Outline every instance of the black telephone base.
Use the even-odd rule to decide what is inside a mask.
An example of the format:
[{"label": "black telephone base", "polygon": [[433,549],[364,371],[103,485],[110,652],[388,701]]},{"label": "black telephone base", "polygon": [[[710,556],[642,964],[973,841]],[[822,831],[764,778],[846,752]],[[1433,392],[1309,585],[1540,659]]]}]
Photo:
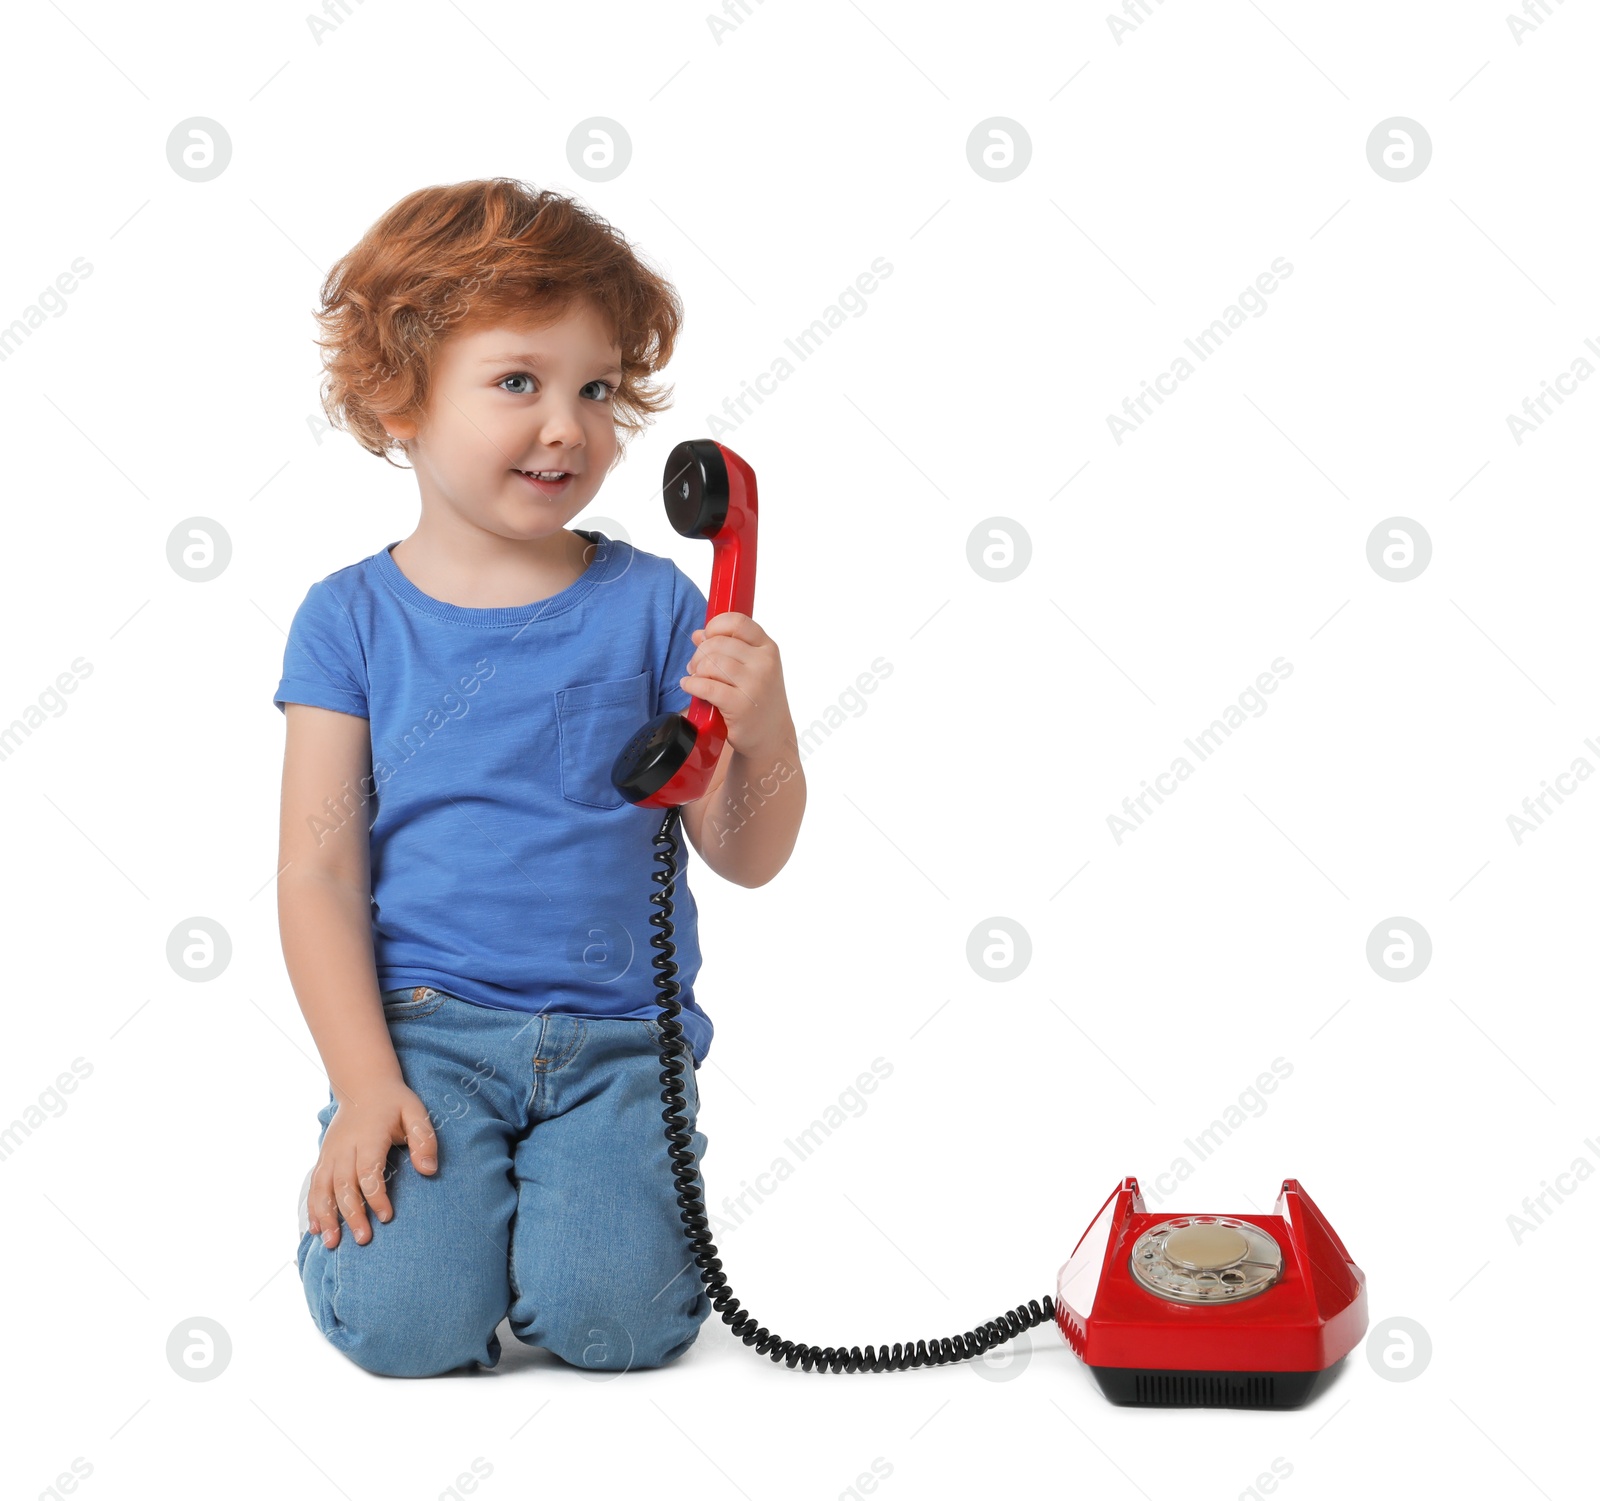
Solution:
[{"label": "black telephone base", "polygon": [[1106,1398],[1118,1405],[1173,1407],[1217,1407],[1259,1409],[1291,1409],[1305,1402],[1337,1368],[1337,1362],[1325,1370],[1301,1372],[1177,1371],[1131,1368],[1089,1367]]}]

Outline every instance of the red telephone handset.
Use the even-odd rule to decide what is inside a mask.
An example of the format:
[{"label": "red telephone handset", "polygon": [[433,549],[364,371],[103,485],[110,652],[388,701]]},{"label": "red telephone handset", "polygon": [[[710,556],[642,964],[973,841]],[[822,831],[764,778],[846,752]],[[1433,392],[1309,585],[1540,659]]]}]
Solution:
[{"label": "red telephone handset", "polygon": [[[757,554],[757,488],[754,470],[733,451],[707,438],[682,441],[670,453],[664,469],[663,496],[669,519],[680,535],[711,540],[714,549],[711,585],[707,595],[707,621],[729,610],[752,615]],[[706,793],[727,738],[726,723],[716,706],[694,697],[684,713],[669,712],[652,719],[627,742],[614,761],[610,777],[618,793],[636,806],[666,808],[695,802]]]}]

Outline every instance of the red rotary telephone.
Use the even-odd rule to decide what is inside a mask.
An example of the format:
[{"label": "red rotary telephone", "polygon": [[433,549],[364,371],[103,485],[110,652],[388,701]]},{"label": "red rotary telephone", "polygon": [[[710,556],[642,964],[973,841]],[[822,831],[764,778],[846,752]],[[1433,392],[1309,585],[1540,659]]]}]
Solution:
[{"label": "red rotary telephone", "polygon": [[1137,1180],[1130,1175],[1110,1196],[1059,1273],[1053,1311],[1059,1328],[1113,1403],[1293,1408],[1308,1399],[1359,1341],[1367,1328],[1365,1276],[1298,1181],[1285,1179],[1272,1215],[1147,1214]]},{"label": "red rotary telephone", "polygon": [[[760,1328],[731,1293],[710,1233],[681,1083],[685,1067],[671,920],[682,806],[705,795],[726,740],[726,724],[716,707],[695,697],[685,712],[659,715],[636,732],[613,761],[612,783],[627,802],[667,810],[655,842],[653,964],[660,1008],[663,1118],[684,1230],[713,1305],[737,1337],[773,1362],[832,1372],[899,1370],[966,1360],[1052,1319],[1112,1402],[1136,1405],[1288,1408],[1301,1404],[1356,1344],[1367,1327],[1365,1277],[1298,1182],[1285,1179],[1273,1216],[1147,1215],[1136,1178],[1124,1178],[1059,1273],[1056,1295],[1026,1302],[958,1336],[875,1347],[802,1345]],[[714,557],[707,621],[728,610],[752,613],[756,559],[757,493],[754,471],[737,454],[708,438],[678,443],[667,459],[662,490],[669,518],[679,534],[712,541]]]}]

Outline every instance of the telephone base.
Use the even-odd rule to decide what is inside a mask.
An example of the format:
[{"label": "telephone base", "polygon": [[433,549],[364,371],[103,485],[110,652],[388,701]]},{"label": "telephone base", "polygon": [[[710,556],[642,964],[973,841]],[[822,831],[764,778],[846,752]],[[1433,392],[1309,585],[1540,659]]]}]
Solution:
[{"label": "telephone base", "polygon": [[1091,1371],[1104,1395],[1114,1404],[1131,1406],[1269,1409],[1284,1410],[1300,1406],[1322,1387],[1336,1366],[1320,1371],[1188,1371],[1090,1366]]},{"label": "telephone base", "polygon": [[1129,1176],[1112,1192],[1059,1274],[1052,1309],[1061,1332],[1111,1402],[1121,1405],[1291,1409],[1305,1402],[1360,1342],[1366,1330],[1366,1277],[1298,1181],[1285,1178],[1272,1214],[1180,1214],[1147,1212],[1136,1177]]}]

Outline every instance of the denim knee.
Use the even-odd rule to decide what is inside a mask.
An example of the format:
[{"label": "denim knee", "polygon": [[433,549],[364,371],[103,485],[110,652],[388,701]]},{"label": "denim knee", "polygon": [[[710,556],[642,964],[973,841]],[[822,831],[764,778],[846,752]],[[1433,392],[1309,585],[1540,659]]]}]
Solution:
[{"label": "denim knee", "polygon": [[302,1236],[298,1259],[311,1317],[329,1342],[350,1360],[372,1374],[408,1378],[434,1377],[476,1363],[492,1369],[498,1362],[502,1349],[494,1331],[506,1309],[485,1287],[475,1297],[465,1283],[433,1273],[399,1282],[391,1277],[379,1285],[367,1280],[357,1292],[341,1280],[339,1257],[368,1255],[375,1245],[355,1246],[346,1227],[338,1247],[331,1251],[309,1231]]},{"label": "denim knee", "polygon": [[709,1297],[702,1291],[688,1310],[653,1310],[589,1315],[562,1312],[551,1317],[537,1342],[568,1364],[584,1370],[613,1372],[666,1366],[681,1357],[694,1343],[710,1310]]}]

